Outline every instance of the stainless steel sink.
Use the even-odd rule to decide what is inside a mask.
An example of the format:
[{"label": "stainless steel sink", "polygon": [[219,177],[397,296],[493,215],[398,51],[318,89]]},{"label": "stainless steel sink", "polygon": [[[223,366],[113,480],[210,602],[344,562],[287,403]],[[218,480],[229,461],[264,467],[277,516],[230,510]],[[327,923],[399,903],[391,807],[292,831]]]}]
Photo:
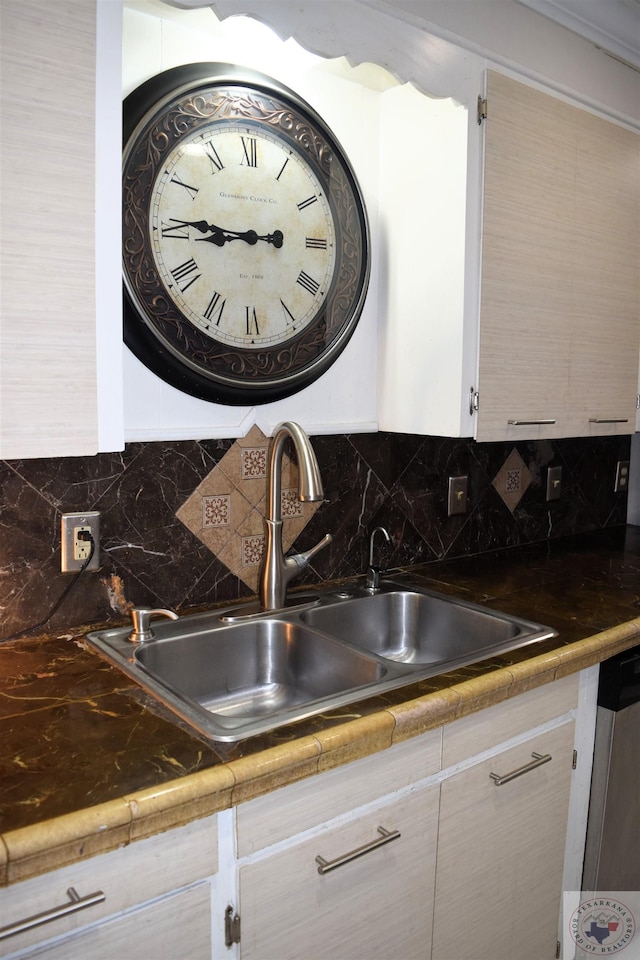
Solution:
[{"label": "stainless steel sink", "polygon": [[476,660],[497,648],[504,649],[530,631],[530,625],[480,607],[469,605],[451,598],[407,590],[393,590],[311,610],[302,614],[302,619],[307,625],[325,632],[354,646],[391,660],[415,664],[457,663],[469,657]]},{"label": "stainless steel sink", "polygon": [[135,660],[153,677],[216,716],[222,725],[233,727],[248,720],[283,713],[304,704],[380,681],[388,673],[384,665],[361,653],[296,623],[273,619],[259,619],[246,623],[184,635],[142,645],[134,651]]},{"label": "stainless steel sink", "polygon": [[341,591],[326,589],[297,597],[297,605],[277,612],[259,613],[249,607],[236,606],[153,623],[154,638],[138,644],[129,640],[131,626],[89,633],[87,642],[205,737],[222,742],[235,741],[399,687],[556,635],[553,629],[431,591],[406,585],[401,579],[381,581],[379,592],[371,593],[360,583]]}]

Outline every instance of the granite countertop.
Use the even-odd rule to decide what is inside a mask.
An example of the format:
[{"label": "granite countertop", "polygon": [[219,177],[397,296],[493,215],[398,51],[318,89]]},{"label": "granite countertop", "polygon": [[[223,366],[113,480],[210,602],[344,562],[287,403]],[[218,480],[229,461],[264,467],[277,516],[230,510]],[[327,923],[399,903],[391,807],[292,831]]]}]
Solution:
[{"label": "granite countertop", "polygon": [[640,527],[622,528],[405,569],[402,573],[423,585],[554,627],[560,633],[556,638],[390,692],[233,744],[212,743],[198,736],[83,643],[83,629],[56,636],[9,641],[1,644],[0,721],[0,767],[3,784],[0,809],[0,885],[14,882],[204,816],[281,786],[377,751],[479,709],[597,663],[640,642]]}]

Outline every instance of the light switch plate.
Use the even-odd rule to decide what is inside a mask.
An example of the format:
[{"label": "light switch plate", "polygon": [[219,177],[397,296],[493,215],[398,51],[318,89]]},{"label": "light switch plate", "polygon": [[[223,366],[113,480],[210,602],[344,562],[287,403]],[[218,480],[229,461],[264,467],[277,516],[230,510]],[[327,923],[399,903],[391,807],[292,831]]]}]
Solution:
[{"label": "light switch plate", "polygon": [[554,467],[549,467],[547,471],[546,500],[549,501],[560,500],[562,493],[562,466],[556,466]]},{"label": "light switch plate", "polygon": [[448,492],[448,517],[467,513],[467,500],[468,480],[468,476],[458,476],[456,477],[449,477]]}]

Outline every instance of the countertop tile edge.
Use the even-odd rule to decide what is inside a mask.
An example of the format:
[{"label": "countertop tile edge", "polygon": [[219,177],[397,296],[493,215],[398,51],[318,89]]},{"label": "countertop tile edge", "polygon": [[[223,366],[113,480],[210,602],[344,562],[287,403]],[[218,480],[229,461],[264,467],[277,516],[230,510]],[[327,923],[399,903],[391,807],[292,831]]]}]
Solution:
[{"label": "countertop tile edge", "polygon": [[142,790],[124,797],[131,810],[130,840],[135,841],[181,826],[193,820],[205,817],[230,807],[235,778],[229,765],[221,765],[190,774],[185,777]]},{"label": "countertop tile edge", "polygon": [[353,719],[334,727],[317,732],[314,737],[319,743],[320,753],[318,761],[318,773],[323,772],[383,750],[392,745],[395,726],[395,718],[387,709],[382,711]]},{"label": "countertop tile edge", "polygon": [[129,844],[131,820],[131,810],[124,798],[107,802],[26,827],[4,833],[3,838],[8,854],[7,883],[14,883],[83,859]]},{"label": "countertop tile edge", "polygon": [[234,785],[232,789],[231,804],[235,805],[317,773],[320,753],[320,744],[314,736],[309,735],[298,740],[292,740],[261,752],[230,761],[228,765],[234,777]]}]

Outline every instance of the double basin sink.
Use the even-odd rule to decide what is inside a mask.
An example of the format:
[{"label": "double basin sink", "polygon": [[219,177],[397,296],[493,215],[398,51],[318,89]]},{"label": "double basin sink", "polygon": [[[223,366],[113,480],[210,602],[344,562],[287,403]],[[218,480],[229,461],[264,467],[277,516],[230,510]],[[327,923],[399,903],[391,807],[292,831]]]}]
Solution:
[{"label": "double basin sink", "polygon": [[154,639],[135,644],[129,640],[130,627],[97,631],[86,636],[89,644],[207,739],[232,742],[399,687],[556,635],[553,629],[396,580],[383,580],[374,594],[361,585],[351,585],[343,591],[321,590],[292,597],[294,605],[276,612],[244,612],[242,605],[185,616],[174,621],[153,620]]}]

